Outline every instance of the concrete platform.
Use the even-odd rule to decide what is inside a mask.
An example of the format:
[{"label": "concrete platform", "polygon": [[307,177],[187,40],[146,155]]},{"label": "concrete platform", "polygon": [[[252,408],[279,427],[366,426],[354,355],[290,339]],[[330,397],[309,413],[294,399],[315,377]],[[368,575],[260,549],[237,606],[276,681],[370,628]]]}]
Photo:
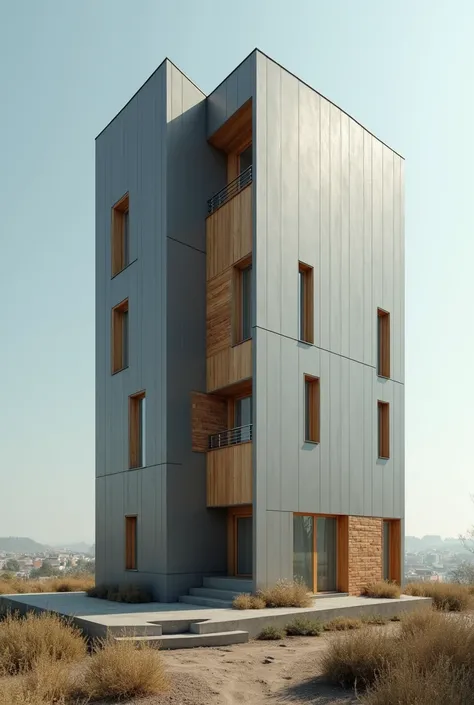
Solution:
[{"label": "concrete platform", "polygon": [[[8,609],[22,613],[29,611],[51,611],[70,618],[90,637],[103,637],[109,632],[118,637],[153,637],[153,641],[160,642],[160,636],[168,637],[161,640],[163,648],[183,648],[183,644],[194,646],[213,646],[222,645],[222,633],[234,632],[236,640],[229,643],[256,636],[264,626],[271,625],[283,627],[297,615],[325,621],[337,616],[361,616],[375,614],[389,617],[406,612],[431,607],[431,599],[406,596],[394,600],[344,596],[316,597],[309,608],[283,608],[239,611],[227,608],[209,608],[183,603],[152,603],[132,605],[90,598],[84,592],[74,593],[49,593],[0,596],[0,610]],[[202,638],[192,639],[191,635]],[[241,636],[244,631],[248,637]]]}]

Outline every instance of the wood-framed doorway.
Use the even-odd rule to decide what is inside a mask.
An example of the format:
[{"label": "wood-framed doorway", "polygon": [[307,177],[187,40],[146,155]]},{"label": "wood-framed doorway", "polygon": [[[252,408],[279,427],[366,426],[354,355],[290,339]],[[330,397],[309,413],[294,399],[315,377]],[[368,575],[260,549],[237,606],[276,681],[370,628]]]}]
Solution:
[{"label": "wood-framed doorway", "polygon": [[239,537],[241,541],[245,537],[248,543],[249,538],[248,533],[250,529],[251,550],[253,550],[253,534],[251,526],[253,514],[252,509],[252,505],[240,505],[228,508],[227,527],[227,561],[228,575],[248,579],[252,578],[252,569],[249,573],[246,566],[250,567],[252,559],[252,553],[248,557],[247,552],[243,555],[242,546],[238,546]]},{"label": "wood-framed doorway", "polygon": [[[302,572],[302,577],[308,585],[309,590],[313,593],[347,592],[349,579],[348,570],[348,516],[321,514],[302,512],[294,512],[293,517],[293,571],[296,578]],[[303,560],[304,565],[302,571],[302,558],[298,549],[297,522],[298,517],[307,517],[306,528],[299,527],[300,531],[306,531],[306,553]],[[320,545],[318,551],[318,523],[320,527],[320,533],[324,530],[322,523],[317,519],[326,519],[331,520],[325,528],[330,530],[326,533],[330,534],[326,553],[330,553],[322,558]],[[319,556],[319,571],[318,568],[318,552]],[[323,560],[325,564],[323,570]]]}]

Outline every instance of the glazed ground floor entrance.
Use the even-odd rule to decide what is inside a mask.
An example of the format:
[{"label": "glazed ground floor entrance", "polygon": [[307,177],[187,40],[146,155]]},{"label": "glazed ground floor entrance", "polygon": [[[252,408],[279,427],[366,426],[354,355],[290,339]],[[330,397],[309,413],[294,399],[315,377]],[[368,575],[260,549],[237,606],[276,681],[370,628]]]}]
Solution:
[{"label": "glazed ground floor entrance", "polygon": [[[311,593],[327,593],[340,592],[358,595],[365,584],[383,579],[400,583],[402,560],[401,519],[386,519],[371,517],[293,513],[286,535],[281,533],[279,541],[288,541],[287,547],[283,547],[286,556],[291,557],[291,564],[280,564],[284,573],[281,578],[292,577],[305,583]],[[227,537],[227,571],[229,576],[248,579],[253,577],[254,546],[252,504],[228,508]]]}]

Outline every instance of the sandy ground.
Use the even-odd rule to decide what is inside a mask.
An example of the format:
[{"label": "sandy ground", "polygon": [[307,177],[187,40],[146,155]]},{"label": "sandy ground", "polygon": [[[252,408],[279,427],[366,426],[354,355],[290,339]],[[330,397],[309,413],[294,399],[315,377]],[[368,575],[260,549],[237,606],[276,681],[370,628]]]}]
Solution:
[{"label": "sandy ground", "polygon": [[348,692],[321,682],[318,661],[327,644],[334,635],[325,635],[315,638],[296,637],[274,642],[251,641],[247,644],[216,648],[205,648],[162,652],[162,657],[171,679],[171,691],[165,696],[130,701],[127,705],[213,705],[259,705],[263,704],[326,705],[349,705],[358,701]]}]

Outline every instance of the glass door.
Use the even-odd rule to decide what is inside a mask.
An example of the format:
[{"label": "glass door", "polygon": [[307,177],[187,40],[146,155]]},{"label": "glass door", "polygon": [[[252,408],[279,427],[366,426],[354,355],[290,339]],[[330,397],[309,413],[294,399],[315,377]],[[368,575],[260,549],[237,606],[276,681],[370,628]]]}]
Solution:
[{"label": "glass door", "polygon": [[330,517],[321,517],[313,515],[294,515],[293,558],[293,570],[294,578],[303,581],[311,592],[332,592],[337,591],[337,519]]}]

